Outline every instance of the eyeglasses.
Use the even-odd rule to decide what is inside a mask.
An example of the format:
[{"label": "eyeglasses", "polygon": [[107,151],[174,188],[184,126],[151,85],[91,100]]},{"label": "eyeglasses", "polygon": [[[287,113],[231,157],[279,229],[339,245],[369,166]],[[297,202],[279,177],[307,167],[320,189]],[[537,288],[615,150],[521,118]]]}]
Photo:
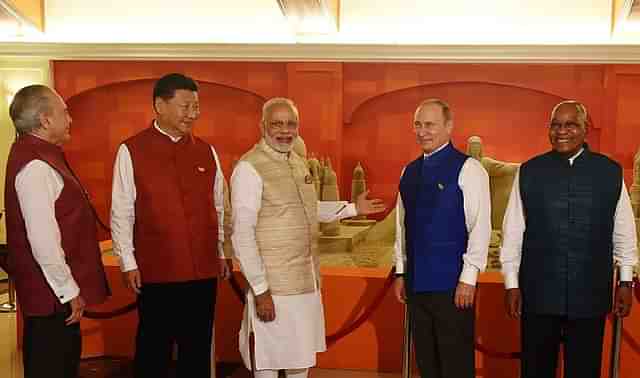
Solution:
[{"label": "eyeglasses", "polygon": [[274,131],[296,131],[299,126],[298,122],[294,121],[286,121],[288,122],[280,121],[269,121],[268,124],[269,128]]},{"label": "eyeglasses", "polygon": [[571,132],[575,132],[583,128],[580,124],[573,122],[559,123],[561,122],[552,122],[549,126],[549,127],[552,132],[556,132],[561,130],[563,127],[566,131]]}]

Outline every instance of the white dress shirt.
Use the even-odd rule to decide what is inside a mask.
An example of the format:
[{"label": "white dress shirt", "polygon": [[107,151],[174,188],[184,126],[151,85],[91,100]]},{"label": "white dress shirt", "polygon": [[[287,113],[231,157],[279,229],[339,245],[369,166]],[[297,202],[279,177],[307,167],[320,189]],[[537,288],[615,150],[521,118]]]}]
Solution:
[{"label": "white dress shirt", "polygon": [[[488,174],[480,162],[472,158],[468,158],[462,166],[458,180],[458,184],[463,193],[465,221],[468,234],[468,242],[467,249],[463,256],[463,268],[458,281],[471,285],[476,285],[478,273],[486,268],[489,244],[491,235],[491,207],[489,181]],[[397,273],[405,273],[406,258],[405,231],[404,221],[405,211],[401,196],[398,195],[396,210],[396,233],[394,261]],[[426,158],[446,147],[448,143],[431,153],[423,155]]]},{"label": "white dress shirt", "polygon": [[[500,251],[500,258],[506,289],[519,288],[518,276],[521,258],[523,239],[525,228],[525,218],[520,191],[518,171],[515,178],[503,222],[503,239]],[[638,263],[637,250],[637,238],[633,212],[628,192],[623,179],[620,196],[618,201],[614,218],[614,226],[612,239],[613,243],[613,257],[616,263],[620,268],[620,281],[629,281],[633,280],[633,268]],[[568,160],[570,164],[583,152],[583,148]]]},{"label": "white dress shirt", "polygon": [[[261,208],[263,184],[262,179],[253,166],[249,162],[241,161],[236,166],[231,178],[231,194],[233,233],[231,237],[234,251],[243,272],[254,293],[258,295],[268,290],[268,284],[266,277],[265,268],[258,250],[255,233],[258,214]],[[355,205],[344,201],[318,201],[318,221],[324,223],[357,215]],[[282,153],[283,159],[287,156]]]},{"label": "white dress shirt", "polygon": [[67,264],[61,242],[61,232],[55,216],[55,203],[64,187],[64,181],[58,172],[42,160],[32,160],[20,170],[15,179],[15,187],[20,207],[25,223],[27,236],[34,258],[41,269],[47,282],[60,302],[64,304],[79,295],[80,290],[71,273],[71,269]]},{"label": "white dress shirt", "polygon": [[[135,221],[135,210],[136,190],[133,167],[130,153],[125,144],[121,144],[119,148],[114,166],[112,193],[111,220],[111,230],[114,253],[119,257],[120,267],[123,272],[134,270],[138,268],[134,253],[135,249],[133,242],[133,232]],[[224,179],[218,156],[214,148],[210,145],[217,169],[212,193],[218,218],[218,253],[220,258],[224,257],[223,249],[224,233]],[[154,128],[177,144],[181,137],[174,137],[164,132],[154,121]]]}]

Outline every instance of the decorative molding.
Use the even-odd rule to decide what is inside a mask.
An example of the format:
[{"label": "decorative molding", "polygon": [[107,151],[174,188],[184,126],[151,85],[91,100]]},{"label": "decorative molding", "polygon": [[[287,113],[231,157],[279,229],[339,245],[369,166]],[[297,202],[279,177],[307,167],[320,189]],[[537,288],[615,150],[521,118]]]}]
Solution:
[{"label": "decorative molding", "polygon": [[319,44],[71,44],[0,42],[0,58],[36,58],[62,60],[190,60],[233,61],[287,61],[378,62],[431,62],[456,63],[640,63],[640,45],[427,45],[341,45]]}]

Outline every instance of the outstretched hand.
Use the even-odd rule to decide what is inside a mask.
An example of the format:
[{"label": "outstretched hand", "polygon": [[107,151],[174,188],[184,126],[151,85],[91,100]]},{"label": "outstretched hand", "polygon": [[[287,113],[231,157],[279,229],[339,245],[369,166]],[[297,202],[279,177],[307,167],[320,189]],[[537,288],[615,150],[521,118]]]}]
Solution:
[{"label": "outstretched hand", "polygon": [[369,193],[369,189],[359,195],[356,199],[355,205],[358,215],[365,215],[377,213],[384,211],[386,207],[381,199],[366,199]]}]

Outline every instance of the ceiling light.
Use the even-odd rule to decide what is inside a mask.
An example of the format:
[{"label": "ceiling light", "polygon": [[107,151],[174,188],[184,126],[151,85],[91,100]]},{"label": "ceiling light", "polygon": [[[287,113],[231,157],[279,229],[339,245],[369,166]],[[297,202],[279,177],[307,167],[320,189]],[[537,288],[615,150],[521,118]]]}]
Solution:
[{"label": "ceiling light", "polygon": [[328,34],[338,32],[338,22],[339,0],[277,0],[279,6],[282,12],[287,19],[294,32],[298,34]]}]

